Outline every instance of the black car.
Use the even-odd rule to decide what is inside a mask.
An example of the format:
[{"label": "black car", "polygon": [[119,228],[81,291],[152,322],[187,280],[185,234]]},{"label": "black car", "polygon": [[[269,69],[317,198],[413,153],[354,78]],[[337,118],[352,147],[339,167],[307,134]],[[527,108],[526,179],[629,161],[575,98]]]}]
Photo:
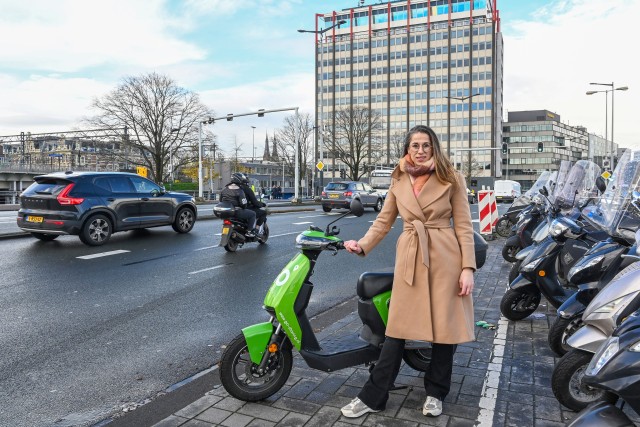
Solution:
[{"label": "black car", "polygon": [[98,246],[106,243],[114,232],[169,225],[178,233],[187,233],[192,229],[197,217],[197,211],[194,199],[188,194],[168,192],[162,187],[143,177],[132,173],[108,172],[77,172],[67,171],[38,176],[34,178],[35,182],[20,194],[20,207],[17,218],[17,226],[40,240],[48,241],[53,240],[60,235],[78,235],[82,242],[91,246]]}]

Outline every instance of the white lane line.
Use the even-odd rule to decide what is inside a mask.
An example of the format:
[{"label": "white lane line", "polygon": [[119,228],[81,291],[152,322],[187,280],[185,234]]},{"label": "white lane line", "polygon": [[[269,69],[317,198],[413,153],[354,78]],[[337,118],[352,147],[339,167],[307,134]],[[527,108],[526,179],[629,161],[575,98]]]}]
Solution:
[{"label": "white lane line", "polygon": [[326,214],[320,214],[316,215],[309,215],[301,216],[297,217],[300,219],[313,218],[320,217],[324,217],[328,215]]},{"label": "white lane line", "polygon": [[209,246],[205,247],[194,249],[194,251],[198,251],[210,249],[218,247],[219,246]]},{"label": "white lane line", "polygon": [[222,268],[226,265],[221,265],[217,266],[211,267],[205,269],[189,272],[188,275],[191,275],[209,271],[221,268]]},{"label": "white lane line", "polygon": [[296,231],[294,232],[286,233],[275,235],[270,235],[269,238],[280,237],[282,236],[293,235],[295,234],[296,235],[301,233],[303,231]]},{"label": "white lane line", "polygon": [[493,421],[498,394],[500,377],[502,369],[504,352],[505,348],[508,324],[508,320],[503,316],[501,316],[494,339],[491,360],[488,366],[479,404],[480,408],[475,426],[478,427],[492,427]]},{"label": "white lane line", "polygon": [[104,252],[90,255],[80,256],[76,257],[79,259],[86,259],[84,260],[103,257],[120,254],[123,253],[127,253],[131,251],[125,250],[116,250],[114,251]]},{"label": "white lane line", "polygon": [[7,224],[12,223],[16,223],[16,218],[0,218],[0,223],[5,223]]},{"label": "white lane line", "polygon": [[311,224],[314,222],[307,221],[305,222],[292,223],[292,225],[300,225]]}]

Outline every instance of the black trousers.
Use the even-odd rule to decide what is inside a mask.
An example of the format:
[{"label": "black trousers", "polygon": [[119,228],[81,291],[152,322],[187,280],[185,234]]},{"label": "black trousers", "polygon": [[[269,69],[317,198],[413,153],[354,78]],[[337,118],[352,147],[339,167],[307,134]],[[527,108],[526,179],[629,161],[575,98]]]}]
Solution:
[{"label": "black trousers", "polygon": [[239,209],[235,211],[235,216],[243,220],[247,223],[249,230],[251,230],[255,228],[256,220],[256,214],[253,210],[249,209]]},{"label": "black trousers", "polygon": [[267,215],[266,211],[260,208],[255,208],[251,207],[253,208],[247,208],[255,212],[256,216],[256,228],[262,225],[265,221]]},{"label": "black trousers", "polygon": [[[401,365],[404,347],[406,340],[386,337],[380,357],[374,367],[367,382],[358,395],[361,401],[374,410],[384,410],[389,396],[389,391],[393,386]],[[433,343],[432,358],[424,377],[424,385],[427,396],[431,396],[443,400],[450,391],[453,362],[453,357],[458,345],[452,344],[441,344]]]}]

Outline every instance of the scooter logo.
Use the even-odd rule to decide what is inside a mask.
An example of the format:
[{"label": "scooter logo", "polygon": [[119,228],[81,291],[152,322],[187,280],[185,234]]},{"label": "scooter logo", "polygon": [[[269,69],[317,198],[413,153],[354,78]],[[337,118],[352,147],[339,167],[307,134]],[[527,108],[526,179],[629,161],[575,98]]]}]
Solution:
[{"label": "scooter logo", "polygon": [[[275,281],[275,285],[277,286],[281,286],[287,283],[291,275],[291,272],[287,269],[285,268],[276,279]],[[300,268],[297,264],[296,266],[294,266],[293,270],[296,271]]]},{"label": "scooter logo", "polygon": [[302,344],[299,338],[295,333],[293,329],[282,312],[280,312],[280,317],[282,320],[282,322],[286,328],[289,332],[290,337],[294,342],[298,344],[298,346]]}]

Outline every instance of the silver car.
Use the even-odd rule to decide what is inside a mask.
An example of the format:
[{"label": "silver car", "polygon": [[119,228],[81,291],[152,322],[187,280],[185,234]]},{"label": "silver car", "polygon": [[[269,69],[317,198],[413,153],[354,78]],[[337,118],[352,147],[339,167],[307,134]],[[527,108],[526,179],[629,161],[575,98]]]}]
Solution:
[{"label": "silver car", "polygon": [[384,196],[380,193],[372,188],[367,183],[356,181],[343,181],[339,182],[332,182],[327,185],[322,193],[322,197],[321,201],[323,210],[328,213],[334,208],[349,209],[351,201],[358,198],[364,207],[371,207],[377,212],[381,210],[383,204]]}]

